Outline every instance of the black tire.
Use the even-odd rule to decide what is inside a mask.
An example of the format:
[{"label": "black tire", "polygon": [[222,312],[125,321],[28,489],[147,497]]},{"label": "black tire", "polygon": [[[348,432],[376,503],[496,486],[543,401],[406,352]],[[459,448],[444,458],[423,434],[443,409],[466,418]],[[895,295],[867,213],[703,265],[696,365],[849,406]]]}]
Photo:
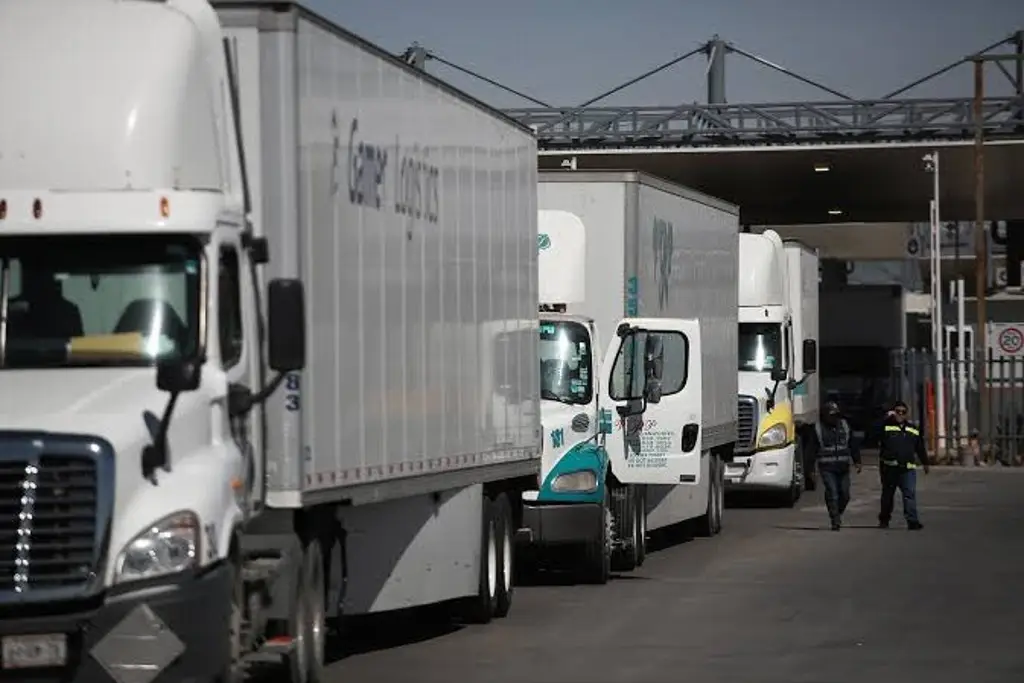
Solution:
[{"label": "black tire", "polygon": [[711,537],[717,534],[721,527],[722,507],[720,502],[722,490],[717,457],[709,453],[708,496],[706,512],[695,520],[695,534],[700,537]]},{"label": "black tire", "polygon": [[216,683],[240,683],[244,680],[245,672],[241,660],[245,650],[242,631],[246,607],[245,603],[246,597],[244,584],[240,577],[241,572],[233,559],[230,566],[232,588],[229,640],[230,659],[225,670],[216,678]]},{"label": "black tire", "polygon": [[634,486],[636,493],[636,506],[637,512],[636,519],[638,528],[637,537],[639,540],[639,545],[637,549],[637,568],[642,567],[646,558],[647,526],[646,491],[645,486]]},{"label": "black tire", "polygon": [[615,532],[616,546],[612,553],[611,564],[611,570],[619,572],[633,571],[638,565],[638,550],[640,543],[638,537],[640,523],[637,516],[638,512],[636,487],[627,485],[619,487],[613,492],[614,512],[613,519]]},{"label": "black tire", "polygon": [[466,622],[477,624],[485,624],[491,621],[498,609],[498,584],[499,566],[495,504],[485,496],[482,505],[482,528],[481,537],[480,574],[478,584],[478,593],[464,601],[461,611]]},{"label": "black tire", "polygon": [[325,600],[326,596],[325,568],[320,543],[314,539],[307,544],[303,552],[300,565],[297,570],[290,617],[284,627],[285,633],[293,639],[293,649],[286,663],[287,683],[320,683],[323,679],[326,635],[327,634]]},{"label": "black tire", "polygon": [[499,558],[498,563],[499,571],[498,580],[497,601],[494,617],[503,618],[507,616],[511,608],[515,588],[514,579],[515,568],[514,517],[512,507],[507,494],[502,493],[494,503],[497,521]]},{"label": "black tire", "polygon": [[583,561],[580,571],[580,577],[583,583],[598,585],[606,584],[610,578],[612,549],[610,535],[611,495],[609,487],[605,485],[605,492],[601,510],[601,519],[599,528],[595,530],[595,537],[585,544]]}]

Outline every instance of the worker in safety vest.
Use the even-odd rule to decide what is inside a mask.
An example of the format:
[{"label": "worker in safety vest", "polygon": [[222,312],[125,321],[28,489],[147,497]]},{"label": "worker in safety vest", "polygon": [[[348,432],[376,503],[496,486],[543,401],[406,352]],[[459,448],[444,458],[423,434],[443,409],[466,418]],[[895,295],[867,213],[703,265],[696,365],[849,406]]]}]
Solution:
[{"label": "worker in safety vest", "polygon": [[927,475],[930,467],[927,451],[919,427],[908,420],[908,407],[903,401],[897,401],[887,415],[882,429],[879,456],[879,465],[882,488],[879,528],[888,528],[894,505],[894,495],[897,488],[902,492],[903,510],[908,530],[919,530],[923,528],[918,516],[916,500],[916,470],[919,462]]},{"label": "worker in safety vest", "polygon": [[850,466],[855,465],[857,473],[861,472],[862,466],[858,447],[855,443],[848,422],[842,417],[837,401],[827,401],[824,406],[821,420],[815,426],[814,437],[809,445],[811,449],[819,471],[832,530],[839,531],[842,524],[842,516],[850,500],[850,489],[851,485]]}]

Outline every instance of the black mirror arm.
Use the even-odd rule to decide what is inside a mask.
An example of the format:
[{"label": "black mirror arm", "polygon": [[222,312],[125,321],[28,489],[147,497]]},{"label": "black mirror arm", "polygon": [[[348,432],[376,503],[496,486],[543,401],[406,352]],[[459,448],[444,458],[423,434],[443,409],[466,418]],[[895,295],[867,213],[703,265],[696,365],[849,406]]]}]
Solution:
[{"label": "black mirror arm", "polygon": [[263,403],[274,393],[284,380],[287,373],[279,372],[270,383],[258,392],[248,397],[247,400],[236,406],[232,411],[232,416],[239,416],[251,410],[253,406]]},{"label": "black mirror arm", "polygon": [[160,468],[169,473],[171,468],[167,450],[167,436],[171,419],[180,393],[171,393],[159,424],[153,443],[144,448],[142,456],[142,465],[144,478],[152,480],[155,469]]}]

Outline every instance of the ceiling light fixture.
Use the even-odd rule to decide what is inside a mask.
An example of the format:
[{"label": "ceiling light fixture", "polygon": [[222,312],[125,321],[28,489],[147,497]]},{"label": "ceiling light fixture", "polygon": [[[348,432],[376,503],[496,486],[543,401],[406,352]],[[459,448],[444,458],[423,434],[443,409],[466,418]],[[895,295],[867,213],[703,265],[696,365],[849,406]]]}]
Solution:
[{"label": "ceiling light fixture", "polygon": [[814,172],[820,173],[829,172],[831,169],[830,165],[826,163],[818,163],[814,165]]},{"label": "ceiling light fixture", "polygon": [[841,209],[835,208],[836,209],[832,209],[828,210],[828,214],[832,216],[837,216],[842,215],[843,211]]}]

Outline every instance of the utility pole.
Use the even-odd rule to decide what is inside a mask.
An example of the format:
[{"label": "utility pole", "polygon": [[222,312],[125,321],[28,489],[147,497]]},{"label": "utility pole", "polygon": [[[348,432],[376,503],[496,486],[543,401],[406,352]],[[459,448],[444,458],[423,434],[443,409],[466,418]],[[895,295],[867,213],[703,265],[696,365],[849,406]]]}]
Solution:
[{"label": "utility pole", "polygon": [[942,254],[942,233],[940,217],[940,170],[939,153],[934,149],[931,153],[924,155],[925,169],[933,174],[933,197],[930,203],[931,279],[933,350],[935,359],[934,378],[936,413],[935,423],[936,449],[938,453],[944,453],[946,445],[945,375],[944,371],[945,359],[945,329],[942,311],[942,300],[943,294],[941,264]]},{"label": "utility pole", "polygon": [[985,436],[988,432],[989,420],[987,364],[988,356],[986,299],[987,295],[987,244],[984,221],[984,125],[983,108],[984,86],[984,57],[976,57],[974,61],[974,91],[973,114],[975,127],[974,144],[975,190],[975,226],[976,336],[979,351],[981,355],[977,367],[979,394],[979,421],[980,433]]}]

